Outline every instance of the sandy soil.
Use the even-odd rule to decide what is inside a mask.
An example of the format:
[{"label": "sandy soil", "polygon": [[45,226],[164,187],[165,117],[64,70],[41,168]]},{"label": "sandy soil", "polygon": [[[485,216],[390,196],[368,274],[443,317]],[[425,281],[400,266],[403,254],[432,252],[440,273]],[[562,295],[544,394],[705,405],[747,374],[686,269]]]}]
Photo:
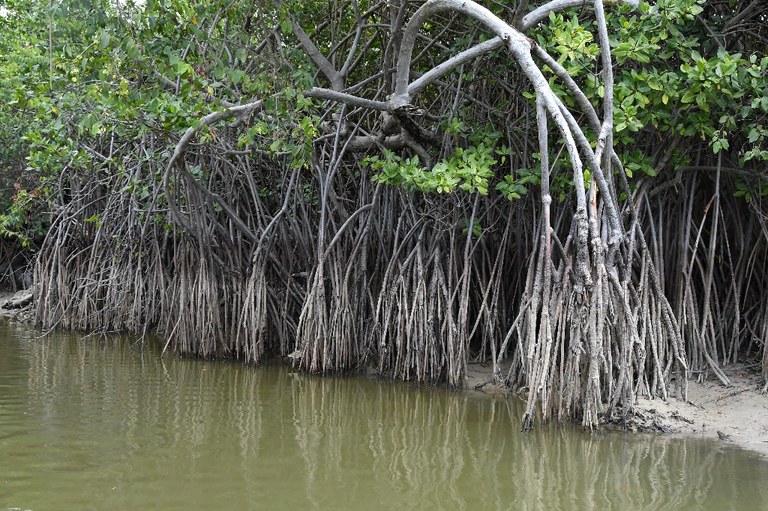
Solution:
[{"label": "sandy soil", "polygon": [[[768,395],[761,392],[765,383],[760,375],[758,367],[737,364],[724,368],[725,373],[731,381],[731,386],[726,387],[713,376],[701,382],[689,381],[687,402],[679,398],[671,397],[666,401],[659,399],[642,399],[636,404],[635,415],[629,425],[631,431],[654,431],[663,434],[708,438],[731,443],[756,452],[768,457]],[[488,381],[491,375],[491,368],[472,363],[468,369],[468,385],[471,390],[477,385]],[[482,388],[483,392],[500,392],[492,383]]]},{"label": "sandy soil", "polygon": [[732,385],[726,388],[720,381],[713,377],[700,383],[693,381],[689,382],[688,395],[688,403],[674,397],[666,401],[659,400],[643,400],[638,403],[638,410],[667,427],[675,434],[717,439],[726,442],[732,442],[744,448],[759,452],[768,457],[768,394],[761,393],[764,383],[757,368],[738,364],[723,368]]}]

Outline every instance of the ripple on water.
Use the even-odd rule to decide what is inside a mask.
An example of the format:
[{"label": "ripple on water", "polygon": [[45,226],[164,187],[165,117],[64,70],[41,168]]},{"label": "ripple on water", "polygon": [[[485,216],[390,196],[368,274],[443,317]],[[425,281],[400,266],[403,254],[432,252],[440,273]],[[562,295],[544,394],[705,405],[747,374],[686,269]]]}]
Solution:
[{"label": "ripple on water", "polygon": [[291,374],[283,368],[204,363],[128,349],[129,342],[95,342],[58,334],[45,341],[23,339],[0,326],[0,505],[0,509],[185,509],[332,509],[336,510],[513,509],[768,509],[768,464],[710,442],[617,434],[587,435],[577,429],[547,427],[525,435],[519,432],[520,405],[511,399],[482,397],[355,378],[318,378]]}]

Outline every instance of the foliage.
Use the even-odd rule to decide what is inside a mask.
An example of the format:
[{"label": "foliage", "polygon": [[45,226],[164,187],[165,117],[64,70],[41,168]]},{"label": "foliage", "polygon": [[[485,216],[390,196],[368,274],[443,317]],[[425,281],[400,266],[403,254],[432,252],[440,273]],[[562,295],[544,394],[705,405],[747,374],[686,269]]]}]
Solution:
[{"label": "foliage", "polygon": [[[4,34],[0,88],[10,100],[0,110],[1,155],[8,174],[30,191],[56,180],[62,169],[71,165],[119,170],[122,164],[87,151],[102,139],[133,139],[150,134],[161,134],[170,142],[202,115],[221,105],[263,96],[269,103],[266,114],[241,135],[239,145],[289,157],[295,168],[307,167],[312,141],[320,134],[316,106],[300,93],[313,84],[312,66],[302,53],[280,48],[278,58],[261,58],[253,52],[275,28],[289,38],[293,35],[288,13],[301,12],[304,19],[311,19],[319,5],[297,11],[288,3],[260,8],[223,2],[191,3],[181,0],[134,5],[103,0],[81,0],[53,5],[50,12],[39,2],[16,0],[7,3],[10,14],[0,19]],[[706,141],[714,154],[723,151],[736,155],[740,166],[767,159],[765,121],[768,114],[768,59],[756,47],[752,53],[732,52],[714,43],[696,19],[706,13],[704,0],[661,0],[653,4],[641,3],[640,12],[614,8],[608,13],[617,68],[615,130],[629,178],[658,174],[653,152],[637,153],[637,139],[675,138],[689,150],[676,153],[676,162],[691,161],[693,148]],[[415,155],[388,153],[368,158],[381,182],[440,194],[460,190],[485,194],[494,187],[510,200],[525,196],[527,183],[504,173],[504,150],[496,143],[501,135],[467,110],[443,124],[444,132],[462,142],[431,169],[421,168]],[[549,49],[592,98],[605,94],[596,75],[597,45],[588,22],[568,11],[554,14],[534,32],[539,44]],[[442,59],[470,44],[472,38],[454,37],[436,56]],[[319,30],[313,35],[320,50],[334,46],[329,34]],[[351,28],[354,17],[339,18],[339,30]],[[371,71],[365,64],[357,71],[362,78]],[[529,168],[531,162],[518,162],[512,167]],[[565,97],[563,87],[554,80],[553,85]],[[489,142],[483,133],[492,133],[495,139]],[[468,140],[466,133],[482,134]],[[10,207],[10,196],[5,196],[5,207]],[[216,137],[210,128],[204,137]]]},{"label": "foliage", "polygon": [[[653,3],[641,3],[639,13],[627,9],[609,11],[608,16],[611,30],[612,50],[617,66],[614,126],[623,160],[631,163],[625,167],[628,177],[638,176],[637,171],[652,177],[662,170],[654,160],[656,140],[668,140],[670,147],[687,147],[670,163],[681,165],[696,159],[707,144],[710,156],[726,150],[743,168],[752,160],[765,160],[768,155],[764,127],[768,118],[768,61],[764,48],[752,47],[749,54],[730,51],[706,32],[706,24],[719,21],[700,19],[706,6],[705,0],[661,0]],[[587,97],[603,96],[604,92],[593,70],[597,48],[588,36],[571,37],[566,34],[576,33],[573,18],[551,15],[549,27],[539,35],[539,43],[555,50],[559,60],[576,79],[581,78]],[[647,139],[650,151],[640,154],[637,150]],[[762,184],[755,192],[762,194]]]},{"label": "foliage", "polygon": [[44,213],[44,203],[37,199],[39,189],[29,192],[20,188],[13,196],[11,206],[6,209],[4,213],[0,214],[0,236],[18,239],[24,249],[36,248],[35,244],[44,237],[46,227],[43,223]]},{"label": "foliage", "polygon": [[498,139],[498,134],[493,132],[481,132],[472,138],[482,140],[465,148],[457,147],[450,158],[439,161],[430,170],[420,166],[418,156],[403,158],[389,150],[384,150],[384,160],[375,155],[365,158],[364,164],[379,172],[372,176],[373,180],[384,184],[404,187],[425,192],[450,193],[458,189],[465,192],[474,192],[484,195],[488,195],[489,179],[494,175],[493,166],[498,163],[494,156],[498,154],[503,164],[508,148],[495,146],[494,140]]}]

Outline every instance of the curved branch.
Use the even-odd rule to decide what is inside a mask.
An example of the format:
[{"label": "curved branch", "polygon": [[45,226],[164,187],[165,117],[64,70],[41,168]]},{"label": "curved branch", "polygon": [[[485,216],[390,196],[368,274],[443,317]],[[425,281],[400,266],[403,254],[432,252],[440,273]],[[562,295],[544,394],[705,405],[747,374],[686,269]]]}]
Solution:
[{"label": "curved branch", "polygon": [[534,45],[533,51],[537,57],[552,70],[554,75],[561,79],[582,111],[582,113],[586,115],[590,128],[596,132],[600,131],[601,123],[594,107],[581,89],[576,83],[564,67],[560,64],[544,49],[538,45]]},{"label": "curved branch", "polygon": [[175,148],[172,156],[166,168],[167,173],[183,154],[196,133],[203,127],[210,125],[220,120],[226,119],[231,117],[249,114],[257,110],[263,109],[263,100],[259,100],[245,104],[233,106],[217,112],[213,112],[199,119],[198,123],[188,128],[180,139]]},{"label": "curved branch", "polygon": [[[598,136],[597,146],[595,154],[598,161],[602,161],[603,150],[607,150],[606,153],[609,158],[613,151],[613,115],[614,85],[613,66],[606,20],[604,12],[602,0],[595,0],[594,5],[600,51],[601,56],[604,92],[603,105],[603,121]],[[607,159],[606,170],[610,172],[609,163],[611,159]]]},{"label": "curved branch", "polygon": [[178,208],[171,198],[169,179],[171,170],[179,163],[187,147],[192,141],[197,132],[203,127],[231,117],[250,114],[251,112],[263,109],[263,100],[258,100],[246,104],[233,106],[217,112],[213,112],[203,117],[194,125],[189,127],[182,136],[176,145],[173,154],[166,167],[163,177],[163,188],[168,200],[169,209],[172,215],[182,226],[185,230],[189,231],[190,227],[184,220]]},{"label": "curved branch", "polygon": [[346,59],[339,73],[342,79],[342,89],[343,87],[343,82],[347,77],[354,61],[354,57],[357,50],[364,26],[358,3],[356,0],[353,0],[352,3],[356,21],[356,29],[354,38]]},{"label": "curved branch", "polygon": [[296,20],[294,16],[291,16],[291,25],[294,33],[298,39],[301,46],[305,52],[330,82],[333,90],[340,90],[344,88],[344,80],[342,74],[338,72],[330,62],[324,57]]},{"label": "curved branch", "polygon": [[372,202],[360,207],[350,215],[338,230],[333,238],[326,247],[321,258],[322,261],[328,257],[333,246],[341,239],[341,235],[351,226],[355,219],[363,213],[372,209],[377,205],[380,190],[382,189],[382,185],[380,183],[376,188]]},{"label": "curved branch", "polygon": [[[568,8],[593,4],[588,0],[552,0],[546,4],[542,5],[523,17],[521,26],[525,29],[532,27],[548,17],[550,13],[559,11]],[[636,8],[639,4],[639,0],[606,0],[604,4],[611,4],[624,3]]]},{"label": "curved branch", "polygon": [[[470,60],[481,56],[502,46],[504,41],[498,36],[478,44],[454,56],[435,67],[410,84],[407,88],[408,96],[417,95],[424,87],[453,70],[462,64]],[[555,0],[536,9],[522,18],[518,29],[523,32],[534,26],[546,18],[552,12],[580,5],[589,4],[589,0]],[[638,0],[608,0],[605,4],[618,3],[625,3],[634,7],[638,6]]]},{"label": "curved branch", "polygon": [[[469,60],[479,57],[504,45],[506,38],[501,35],[513,29],[486,9],[471,2],[461,2],[453,0],[430,0],[415,13],[405,28],[396,70],[396,90],[391,102],[382,102],[369,100],[338,91],[321,88],[314,88],[306,92],[305,96],[345,103],[354,106],[383,111],[393,112],[399,109],[410,105],[410,98],[418,94],[428,85]],[[497,35],[493,38],[478,44],[454,56],[433,68],[409,84],[410,68],[417,32],[427,17],[438,12],[451,9],[458,10],[478,19]],[[521,24],[521,30],[526,30],[545,18],[551,12],[588,3],[590,0],[553,0],[524,17]],[[638,0],[610,0],[606,3],[626,3],[633,6],[637,6]],[[518,32],[518,43],[522,40],[528,40]],[[491,18],[486,18],[485,13],[490,14]]]},{"label": "curved branch", "polygon": [[413,96],[419,93],[424,87],[448,73],[462,64],[503,46],[504,42],[499,36],[478,44],[454,56],[429,70],[420,77],[412,82],[407,88],[407,95]]},{"label": "curved branch", "polygon": [[[393,102],[395,107],[411,104],[408,92],[408,85],[413,51],[418,31],[429,16],[448,10],[461,12],[480,21],[493,33],[498,36],[500,45],[510,38],[516,39],[515,44],[524,46],[529,44],[524,36],[512,28],[487,9],[471,1],[445,0],[429,0],[418,9],[405,26],[396,67],[396,75],[395,92]],[[459,65],[458,60],[455,65]]]},{"label": "curved branch", "polygon": [[376,101],[363,98],[346,93],[324,88],[313,87],[313,88],[303,93],[305,97],[309,97],[333,101],[347,104],[353,106],[382,111],[392,111],[391,105],[387,102]]},{"label": "curved branch", "polygon": [[573,164],[574,179],[577,196],[577,207],[579,212],[586,212],[586,195],[582,172],[583,168],[576,142],[565,118],[560,110],[558,100],[541,71],[536,65],[531,55],[532,43],[528,38],[495,15],[489,10],[471,0],[429,0],[416,11],[405,28],[397,64],[397,70],[395,94],[391,101],[393,108],[401,110],[410,106],[410,97],[408,93],[408,84],[412,55],[417,33],[428,17],[447,10],[461,12],[479,21],[504,42],[512,57],[516,60],[536,91],[541,94],[543,103],[562,135]]},{"label": "curved branch", "polygon": [[[573,116],[562,104],[561,109],[576,137],[583,154],[587,155],[589,163],[601,191],[608,199],[606,203],[612,228],[616,233],[620,233],[620,220],[613,199],[613,193],[607,179],[600,166],[599,155],[591,149],[589,142]],[[540,46],[535,45],[533,51],[544,63],[551,68],[555,76],[561,79],[586,116],[589,126],[597,133],[602,133],[602,126],[595,109],[586,96],[564,67],[560,64]],[[623,171],[619,160],[611,144],[609,151],[611,162]]]}]

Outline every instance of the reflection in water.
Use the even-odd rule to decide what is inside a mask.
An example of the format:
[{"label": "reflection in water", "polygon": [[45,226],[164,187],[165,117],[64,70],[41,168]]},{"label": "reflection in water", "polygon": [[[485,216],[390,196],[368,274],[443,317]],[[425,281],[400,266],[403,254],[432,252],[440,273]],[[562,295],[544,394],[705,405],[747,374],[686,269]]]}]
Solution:
[{"label": "reflection in water", "polygon": [[715,443],[653,436],[629,437],[619,434],[589,435],[571,429],[553,428],[523,434],[515,430],[523,411],[519,403],[505,399],[497,399],[349,379],[308,379],[304,385],[296,385],[293,397],[298,438],[305,452],[308,495],[324,494],[327,482],[343,479],[348,463],[368,468],[378,480],[379,496],[404,509],[444,508],[469,509],[744,509],[745,503],[768,505],[768,465],[755,458],[743,457]]},{"label": "reflection in water", "polygon": [[759,509],[768,506],[768,462],[710,442],[612,434],[591,436],[572,429],[549,428],[524,434],[517,431],[521,410],[516,401],[356,378],[318,378],[292,373],[281,367],[252,368],[243,365],[160,358],[156,352],[129,348],[126,343],[83,341],[61,334],[40,342],[28,332],[1,327],[0,332],[0,452],[0,510],[16,507],[27,509],[356,509]]}]

